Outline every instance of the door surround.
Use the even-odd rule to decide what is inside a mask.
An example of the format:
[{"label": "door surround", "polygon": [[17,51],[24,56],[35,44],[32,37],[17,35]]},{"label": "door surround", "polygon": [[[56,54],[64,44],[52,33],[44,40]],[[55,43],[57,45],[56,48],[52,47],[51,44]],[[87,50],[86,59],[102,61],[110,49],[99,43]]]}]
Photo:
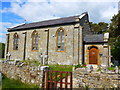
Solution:
[{"label": "door surround", "polygon": [[92,46],[88,48],[89,50],[89,64],[98,64],[98,50],[99,52],[98,47],[94,46]]}]

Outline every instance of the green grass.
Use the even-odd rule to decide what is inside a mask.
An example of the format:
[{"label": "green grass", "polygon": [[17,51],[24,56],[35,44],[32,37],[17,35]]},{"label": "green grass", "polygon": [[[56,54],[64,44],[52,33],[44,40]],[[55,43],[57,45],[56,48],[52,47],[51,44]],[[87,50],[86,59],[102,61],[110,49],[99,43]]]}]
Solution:
[{"label": "green grass", "polygon": [[23,62],[28,65],[31,66],[39,66],[40,64],[41,63],[37,60],[24,60],[20,61]]},{"label": "green grass", "polygon": [[[61,71],[72,72],[72,65],[60,65],[54,64],[56,65],[47,65],[49,66],[49,70],[56,71]],[[57,73],[57,81],[61,80],[60,79],[60,73]],[[55,72],[52,73],[53,80],[55,80]],[[66,74],[64,72],[62,75],[62,78],[65,78]],[[49,75],[48,79],[50,79],[50,72],[47,74],[49,74],[48,77]],[[70,75],[68,72],[68,77]]]},{"label": "green grass", "polygon": [[72,71],[72,65],[62,65],[54,64],[56,65],[52,64],[54,65],[48,65],[50,69],[50,70],[57,71]]},{"label": "green grass", "polygon": [[5,60],[7,59],[1,58],[0,59],[1,60]]},{"label": "green grass", "polygon": [[8,77],[4,76],[3,75],[2,84],[2,89],[5,90],[7,88],[31,88],[35,89],[36,88],[37,90],[38,86],[36,85],[31,85],[23,83],[17,80],[9,79]]}]

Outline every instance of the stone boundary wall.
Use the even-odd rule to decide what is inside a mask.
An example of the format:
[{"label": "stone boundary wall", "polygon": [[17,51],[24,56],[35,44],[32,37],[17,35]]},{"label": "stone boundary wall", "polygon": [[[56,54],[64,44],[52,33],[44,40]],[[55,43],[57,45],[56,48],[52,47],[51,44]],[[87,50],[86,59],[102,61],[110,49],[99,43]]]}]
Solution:
[{"label": "stone boundary wall", "polygon": [[90,88],[120,88],[120,74],[116,73],[107,73],[95,72],[91,72],[87,73],[85,70],[85,68],[77,68],[73,73],[74,78],[73,79],[73,87],[76,88],[81,88],[85,87]]},{"label": "stone boundary wall", "polygon": [[2,66],[2,69],[0,69],[1,72],[8,77],[13,79],[22,81],[23,83],[32,84],[38,85],[40,88],[42,85],[42,78],[43,72],[41,70],[37,70],[35,67],[31,67],[27,65],[25,65],[21,67],[16,66],[16,65],[4,63],[0,63],[0,66]]},{"label": "stone boundary wall", "polygon": [[[77,69],[73,71],[73,88],[88,88],[86,87],[91,88],[120,88],[120,72],[119,74],[117,73],[105,73],[97,72],[93,71],[95,72],[91,72],[87,73],[85,68],[77,68]],[[0,72],[1,72],[7,76],[8,77],[13,79],[22,81],[23,83],[32,84],[39,85],[37,86],[42,87],[43,72],[40,70],[38,70],[38,67],[31,67],[27,65],[24,65],[20,67],[19,65],[19,67],[15,65],[6,63],[0,63]]]}]

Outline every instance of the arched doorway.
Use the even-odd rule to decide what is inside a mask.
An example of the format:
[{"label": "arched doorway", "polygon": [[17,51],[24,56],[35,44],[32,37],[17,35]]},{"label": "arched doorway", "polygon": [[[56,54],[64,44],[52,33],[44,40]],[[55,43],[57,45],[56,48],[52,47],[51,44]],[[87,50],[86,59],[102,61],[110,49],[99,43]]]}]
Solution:
[{"label": "arched doorway", "polygon": [[98,64],[98,48],[94,46],[93,46],[89,48],[89,64]]}]

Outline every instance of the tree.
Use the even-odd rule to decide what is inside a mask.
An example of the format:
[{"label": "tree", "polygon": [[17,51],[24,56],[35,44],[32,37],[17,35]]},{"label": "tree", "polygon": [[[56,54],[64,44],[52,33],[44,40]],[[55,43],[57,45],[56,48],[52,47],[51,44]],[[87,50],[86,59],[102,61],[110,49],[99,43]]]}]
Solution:
[{"label": "tree", "polygon": [[91,30],[93,33],[100,34],[107,32],[108,28],[108,23],[103,22],[95,23],[90,22],[91,28]]},{"label": "tree", "polygon": [[113,57],[115,60],[119,60],[119,64],[120,62],[120,36],[118,36],[115,40],[115,42],[112,42],[111,49],[111,53]]},{"label": "tree", "polygon": [[119,65],[120,63],[120,11],[118,14],[113,16],[111,20],[111,22],[109,28],[110,38],[111,36],[110,41],[111,49],[111,53],[113,57],[115,60],[119,60]]},{"label": "tree", "polygon": [[116,37],[120,35],[120,12],[116,15],[115,15],[112,17],[109,29],[110,35],[112,37]]}]

